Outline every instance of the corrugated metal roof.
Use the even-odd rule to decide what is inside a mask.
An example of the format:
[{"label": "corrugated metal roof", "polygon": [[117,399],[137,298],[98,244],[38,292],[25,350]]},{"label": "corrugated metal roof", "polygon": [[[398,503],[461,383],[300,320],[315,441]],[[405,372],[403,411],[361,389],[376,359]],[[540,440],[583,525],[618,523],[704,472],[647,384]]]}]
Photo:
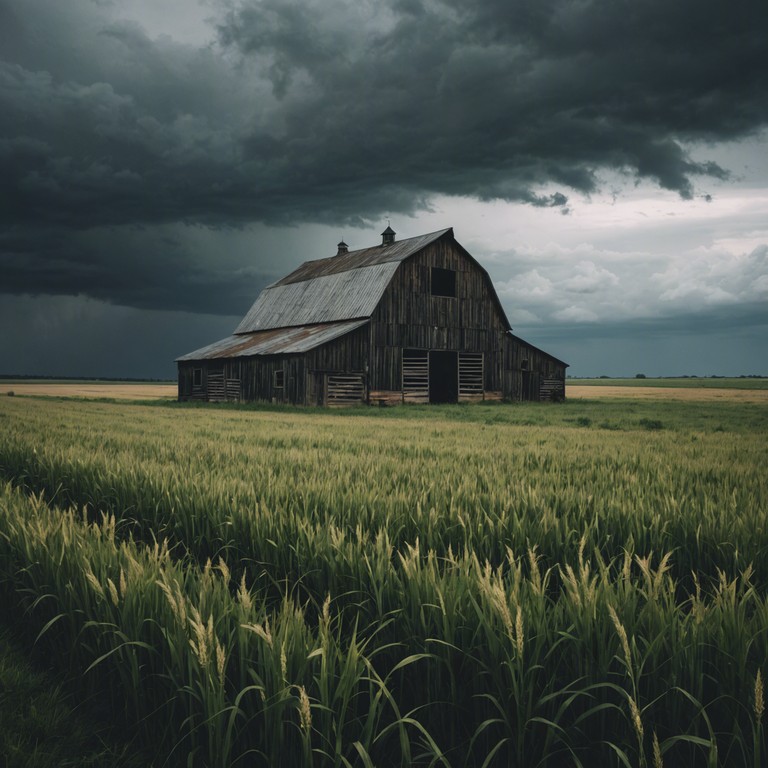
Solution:
[{"label": "corrugated metal roof", "polygon": [[365,325],[369,320],[362,320],[266,330],[245,334],[233,335],[178,358],[177,361],[190,361],[221,358],[230,358],[260,355],[293,354],[306,352]]},{"label": "corrugated metal roof", "polygon": [[370,317],[401,262],[427,245],[453,230],[449,228],[440,231],[404,240],[385,246],[379,246],[350,252],[321,260],[306,262],[291,274],[265,289],[235,330],[235,335],[263,330]]},{"label": "corrugated metal roof", "polygon": [[264,290],[235,331],[236,334],[268,329],[355,319],[370,316],[399,266],[399,262],[378,265],[351,270],[286,285],[278,285]]},{"label": "corrugated metal roof", "polygon": [[270,288],[308,280],[323,276],[360,268],[391,262],[401,262],[424,247],[447,233],[452,232],[452,228],[447,228],[439,231],[411,238],[404,239],[385,246],[381,245],[349,252],[339,255],[323,259],[305,262],[290,274],[273,284]]}]

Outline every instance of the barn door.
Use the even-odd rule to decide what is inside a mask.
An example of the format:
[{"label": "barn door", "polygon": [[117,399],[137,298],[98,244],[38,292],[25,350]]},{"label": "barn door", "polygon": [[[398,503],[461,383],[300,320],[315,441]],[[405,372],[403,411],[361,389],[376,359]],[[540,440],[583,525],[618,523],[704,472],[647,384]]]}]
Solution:
[{"label": "barn door", "polygon": [[522,370],[522,400],[527,401],[534,401],[539,400],[539,376],[537,372],[526,370]]},{"label": "barn door", "polygon": [[429,354],[429,403],[454,403],[458,402],[459,386],[458,352],[453,351],[443,351],[431,350]]},{"label": "barn door", "polygon": [[326,406],[347,406],[358,405],[365,401],[365,382],[362,375],[356,374],[337,373],[327,375],[325,384]]},{"label": "barn door", "polygon": [[219,402],[232,401],[236,402],[240,400],[240,379],[234,375],[227,376],[224,366],[218,367],[210,367],[208,371],[207,388],[207,400],[210,402]]},{"label": "barn door", "polygon": [[207,400],[210,402],[224,402],[226,399],[226,389],[224,371],[223,367],[210,367],[208,371],[207,388]]}]

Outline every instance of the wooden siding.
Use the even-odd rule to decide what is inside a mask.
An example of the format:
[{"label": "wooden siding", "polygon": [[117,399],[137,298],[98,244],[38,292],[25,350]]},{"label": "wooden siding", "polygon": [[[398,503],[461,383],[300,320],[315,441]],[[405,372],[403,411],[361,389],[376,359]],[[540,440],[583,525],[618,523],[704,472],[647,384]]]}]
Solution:
[{"label": "wooden siding", "polygon": [[[309,352],[305,355],[307,375],[302,403],[309,405],[328,405],[332,400],[335,405],[350,404],[367,401],[369,388],[367,367],[369,343],[369,329],[367,325]],[[356,393],[350,402],[340,402],[346,398],[340,398],[335,393],[340,390],[333,382],[333,376],[351,375],[360,381],[360,396],[359,400]]]},{"label": "wooden siding", "polygon": [[561,400],[565,398],[565,364],[554,359],[544,352],[512,336],[507,336],[503,357],[504,398],[517,401]]},{"label": "wooden siding", "polygon": [[429,403],[429,354],[427,350],[403,350],[401,367],[402,373],[402,396],[403,402],[412,403]]},{"label": "wooden siding", "polygon": [[483,401],[484,397],[484,362],[482,353],[466,352],[458,354],[458,396],[459,402]]},{"label": "wooden siding", "polygon": [[[404,262],[390,283],[371,319],[370,387],[375,391],[401,390],[403,376],[401,351],[405,349],[446,350],[483,354],[483,390],[497,392],[503,390],[502,353],[507,327],[492,290],[489,277],[463,250],[451,237],[443,237]],[[456,274],[456,297],[433,296],[429,291],[432,267],[454,270]]]},{"label": "wooden siding", "polygon": [[[302,355],[263,355],[230,359],[219,359],[179,362],[179,400],[206,400],[210,402],[231,401],[258,401],[297,404],[317,404],[317,389],[313,390],[314,376],[319,375],[338,375],[355,374],[362,383],[362,401],[367,398],[367,375],[365,370],[368,344],[368,327],[364,326],[354,331]],[[199,386],[194,384],[194,369],[201,370]],[[277,386],[276,372],[282,372],[282,386]]]}]

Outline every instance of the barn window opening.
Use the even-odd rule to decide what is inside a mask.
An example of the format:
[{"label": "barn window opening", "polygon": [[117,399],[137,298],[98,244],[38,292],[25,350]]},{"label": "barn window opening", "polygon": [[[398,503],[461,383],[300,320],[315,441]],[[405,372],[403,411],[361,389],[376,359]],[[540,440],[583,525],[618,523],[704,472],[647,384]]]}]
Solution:
[{"label": "barn window opening", "polygon": [[456,297],[456,272],[452,270],[435,267],[431,268],[431,293],[434,296],[451,297]]},{"label": "barn window opening", "polygon": [[526,358],[521,361],[521,369],[526,371],[529,367],[529,362]]},{"label": "barn window opening", "polygon": [[280,389],[284,388],[284,370],[276,370],[274,373],[274,388]]},{"label": "barn window opening", "polygon": [[193,368],[193,386],[198,387],[202,386],[202,368]]}]

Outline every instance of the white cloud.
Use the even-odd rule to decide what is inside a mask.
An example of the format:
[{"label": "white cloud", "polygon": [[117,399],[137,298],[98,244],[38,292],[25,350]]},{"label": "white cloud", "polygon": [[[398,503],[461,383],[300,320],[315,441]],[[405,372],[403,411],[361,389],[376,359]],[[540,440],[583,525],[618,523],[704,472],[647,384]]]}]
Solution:
[{"label": "white cloud", "polygon": [[507,311],[507,315],[510,322],[513,326],[520,324],[533,324],[537,325],[542,322],[542,318],[530,311],[522,308],[513,308]]},{"label": "white cloud", "polygon": [[563,281],[562,285],[568,291],[583,294],[592,294],[601,290],[613,288],[618,285],[620,281],[617,275],[607,269],[597,266],[591,261],[582,261],[575,266],[573,276]]},{"label": "white cloud", "polygon": [[524,273],[522,273],[507,281],[498,283],[496,285],[497,292],[501,295],[511,298],[524,298],[528,299],[532,298],[547,299],[553,295],[553,282],[548,278],[541,275],[537,268]]},{"label": "white cloud", "polygon": [[599,318],[597,314],[583,307],[572,305],[553,314],[554,319],[563,321],[584,322],[588,323],[597,321]]},{"label": "white cloud", "polygon": [[768,246],[762,245],[748,253],[734,254],[720,248],[698,249],[686,259],[675,260],[662,272],[655,273],[651,279],[658,286],[660,302],[677,303],[682,307],[694,308],[716,304],[734,304],[759,300],[765,296],[768,279]]},{"label": "white cloud", "polygon": [[[545,325],[553,319],[571,322],[618,322],[674,316],[765,300],[768,290],[768,229],[765,222],[768,194],[751,179],[713,192],[712,203],[698,197],[688,202],[644,184],[622,189],[616,197],[607,193],[593,195],[591,201],[572,199],[573,215],[562,216],[549,209],[532,209],[498,201],[481,202],[467,198],[436,197],[431,211],[421,212],[397,228],[406,237],[453,225],[458,240],[488,269],[509,319],[525,334],[526,327]],[[371,235],[362,241],[375,242]]]}]

